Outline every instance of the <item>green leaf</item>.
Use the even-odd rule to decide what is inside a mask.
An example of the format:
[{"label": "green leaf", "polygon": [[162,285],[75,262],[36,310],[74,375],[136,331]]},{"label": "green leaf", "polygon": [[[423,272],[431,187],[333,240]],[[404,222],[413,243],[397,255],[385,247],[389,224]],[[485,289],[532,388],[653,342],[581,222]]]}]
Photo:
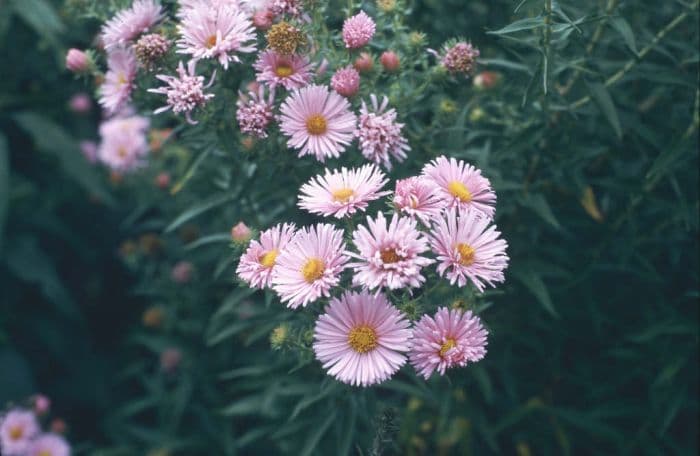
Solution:
[{"label": "green leaf", "polygon": [[604,84],[595,82],[594,83],[586,82],[589,92],[591,96],[603,113],[605,117],[613,128],[618,138],[621,138],[623,134],[619,118],[613,101],[607,89]]},{"label": "green leaf", "polygon": [[58,44],[58,35],[63,32],[65,28],[59,17],[54,10],[51,4],[45,0],[11,0],[12,5],[15,12],[20,18],[38,34],[42,36],[54,44]]},{"label": "green leaf", "polygon": [[9,160],[7,144],[5,136],[0,133],[0,255],[2,252],[5,222],[9,205],[9,195],[10,189],[9,178],[10,180]]},{"label": "green leaf", "polygon": [[546,285],[540,276],[531,267],[513,267],[511,270],[511,274],[520,282],[535,296],[537,300],[547,312],[555,318],[559,318],[559,315],[553,304],[548,290]]},{"label": "green leaf", "polygon": [[526,30],[530,30],[538,28],[544,26],[544,17],[540,16],[533,18],[527,18],[516,21],[498,30],[492,31],[488,31],[487,34],[500,35],[504,35]]},{"label": "green leaf", "polygon": [[186,245],[185,248],[187,250],[192,250],[202,246],[210,244],[223,243],[227,244],[231,242],[231,234],[227,232],[225,233],[218,233],[204,236],[191,243]]},{"label": "green leaf", "polygon": [[323,423],[319,426],[318,426],[310,432],[303,448],[301,452],[301,456],[310,456],[314,451],[318,445],[319,442],[334,421],[336,416],[336,411],[334,410],[331,414],[327,416]]},{"label": "green leaf", "polygon": [[630,25],[625,18],[621,17],[615,17],[610,19],[609,23],[622,37],[624,41],[628,48],[632,51],[635,56],[639,54],[638,53],[635,36],[633,31]]},{"label": "green leaf", "polygon": [[549,204],[543,195],[538,193],[533,194],[529,193],[521,197],[521,203],[526,207],[531,209],[545,221],[557,230],[561,230],[562,227],[554,215]]},{"label": "green leaf", "polygon": [[173,231],[185,223],[198,216],[206,212],[230,201],[236,196],[228,193],[226,194],[215,195],[186,210],[173,221],[165,230],[166,234]]}]

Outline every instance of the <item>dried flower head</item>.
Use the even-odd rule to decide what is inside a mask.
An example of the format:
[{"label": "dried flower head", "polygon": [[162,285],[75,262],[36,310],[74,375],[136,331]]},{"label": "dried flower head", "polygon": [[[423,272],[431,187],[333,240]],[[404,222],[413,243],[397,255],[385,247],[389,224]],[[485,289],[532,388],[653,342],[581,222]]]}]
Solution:
[{"label": "dried flower head", "polygon": [[147,69],[152,69],[155,63],[157,62],[167,53],[171,46],[170,41],[161,34],[153,33],[144,35],[134,44],[134,51],[139,62]]},{"label": "dried flower head", "polygon": [[298,49],[306,44],[306,38],[301,30],[287,22],[283,21],[273,25],[267,33],[266,36],[269,48],[283,55],[290,55],[295,53]]}]

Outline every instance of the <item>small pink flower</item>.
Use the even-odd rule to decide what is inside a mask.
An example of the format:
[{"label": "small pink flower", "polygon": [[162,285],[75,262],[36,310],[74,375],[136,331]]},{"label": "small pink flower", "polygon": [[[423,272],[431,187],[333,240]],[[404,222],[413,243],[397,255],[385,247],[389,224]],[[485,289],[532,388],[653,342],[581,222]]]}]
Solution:
[{"label": "small pink flower", "polygon": [[91,110],[92,104],[91,98],[86,93],[82,92],[72,96],[69,102],[69,106],[72,111],[76,113],[82,114],[87,113]]},{"label": "small pink flower", "polygon": [[42,416],[49,412],[51,405],[51,400],[46,396],[42,394],[39,394],[33,397],[33,407],[34,411],[38,416]]},{"label": "small pink flower", "polygon": [[346,48],[354,49],[362,47],[369,43],[374,35],[376,28],[375,22],[364,11],[360,11],[358,14],[346,19],[343,25],[342,35]]},{"label": "small pink flower", "polygon": [[473,80],[473,86],[479,90],[489,90],[495,87],[499,84],[501,78],[501,74],[491,71],[483,71],[475,76]]},{"label": "small pink flower", "polygon": [[22,409],[12,409],[4,415],[0,417],[0,454],[10,456],[24,456],[30,448],[31,442],[40,430],[39,425],[33,412]]},{"label": "small pink flower", "polygon": [[399,56],[395,52],[391,51],[386,51],[381,54],[380,58],[380,62],[386,71],[392,72],[396,72],[400,67],[400,61]]},{"label": "small pink flower", "polygon": [[505,280],[503,272],[508,265],[509,258],[506,253],[507,242],[500,238],[500,234],[495,225],[489,226],[490,220],[474,211],[458,214],[456,208],[452,208],[446,211],[445,217],[436,218],[430,237],[431,246],[437,257],[438,265],[437,269],[439,274],[448,278],[451,285],[456,283],[460,287],[464,287],[469,279],[479,291],[483,291],[486,283],[491,286]]},{"label": "small pink flower", "polygon": [[164,13],[160,4],[154,0],[135,0],[131,7],[120,11],[102,27],[101,39],[106,50],[111,51],[114,47],[123,46],[151,28],[151,27],[164,18]]},{"label": "small pink flower", "polygon": [[231,229],[231,236],[234,241],[240,243],[248,242],[251,239],[252,233],[251,229],[242,221],[241,221]]},{"label": "small pink flower", "polygon": [[432,182],[439,190],[438,192],[447,207],[457,207],[463,210],[473,210],[489,219],[493,218],[495,211],[496,195],[492,189],[489,180],[481,175],[481,171],[461,160],[440,156],[424,166],[422,173],[424,177]]},{"label": "small pink flower", "polygon": [[488,332],[482,325],[480,319],[470,311],[464,312],[458,309],[451,311],[442,306],[437,312],[434,319],[425,314],[413,329],[413,341],[410,356],[410,361],[418,373],[428,380],[436,369],[443,376],[447,369],[457,366],[465,367],[468,363],[480,361],[485,356]]},{"label": "small pink flower", "polygon": [[356,117],[350,110],[350,104],[346,99],[324,86],[311,85],[297,90],[287,97],[281,108],[281,116],[280,129],[288,138],[287,145],[299,150],[299,156],[312,155],[322,162],[331,157],[338,157],[352,141],[356,121]]},{"label": "small pink flower", "polygon": [[132,117],[116,118],[103,122],[100,126],[101,143],[98,148],[97,155],[98,159],[112,169],[118,171],[126,171],[134,169],[142,165],[143,161],[149,150],[146,134],[149,123],[148,119],[140,116],[130,116]]},{"label": "small pink flower", "polygon": [[108,55],[108,70],[105,76],[105,80],[100,89],[100,95],[99,102],[109,115],[117,114],[129,102],[134,86],[134,82],[137,70],[137,62],[134,54],[131,49],[119,48],[114,48]]},{"label": "small pink flower", "polygon": [[345,269],[348,258],[345,253],[345,244],[343,240],[343,231],[335,228],[329,224],[316,224],[318,225],[300,229],[277,257],[272,279],[273,288],[288,307],[295,309],[301,306],[305,306],[323,296],[328,298],[331,289],[339,284],[341,272]]},{"label": "small pink flower", "polygon": [[273,113],[274,101],[274,92],[271,92],[267,98],[265,98],[265,86],[260,86],[257,93],[251,92],[246,96],[240,92],[237,102],[238,108],[236,114],[237,119],[241,132],[252,135],[258,138],[266,138],[268,135],[267,128],[274,117]]},{"label": "small pink flower", "polygon": [[27,456],[70,456],[71,450],[69,445],[64,438],[58,435],[48,433],[40,436],[33,441],[27,454]]},{"label": "small pink flower", "polygon": [[193,271],[193,266],[191,262],[185,261],[180,261],[171,269],[171,277],[173,281],[180,284],[184,284],[188,283],[192,279]]},{"label": "small pink flower", "polygon": [[284,15],[297,16],[301,15],[303,11],[302,0],[272,0],[271,10],[274,14],[279,15]]},{"label": "small pink flower", "polygon": [[411,331],[406,317],[389,303],[388,299],[381,293],[371,294],[364,291],[359,293],[346,292],[339,298],[334,298],[316,322],[313,347],[316,357],[331,376],[344,383],[363,387],[383,382],[393,376],[407,360],[405,354],[410,348]]},{"label": "small pink flower", "polygon": [[166,172],[162,172],[157,175],[155,179],[155,186],[162,190],[165,190],[170,186],[171,180],[170,174]]},{"label": "small pink flower", "polygon": [[178,77],[161,74],[155,77],[168,85],[154,89],[147,90],[152,93],[164,94],[167,97],[166,106],[156,109],[153,114],[158,114],[172,109],[175,114],[185,113],[187,122],[191,124],[198,123],[191,118],[191,114],[194,109],[203,107],[210,99],[214,97],[214,94],[205,93],[204,90],[208,88],[213,84],[215,73],[207,85],[204,85],[204,77],[196,75],[195,68],[196,62],[192,59],[188,64],[186,71],[181,61],[177,69]]},{"label": "small pink flower", "polygon": [[300,188],[299,207],[311,213],[339,218],[354,214],[359,210],[364,212],[369,202],[377,199],[389,193],[380,191],[387,182],[384,174],[373,165],[366,165],[360,168],[349,170],[343,167],[339,170],[330,171],[326,169],[324,176],[318,175]]},{"label": "small pink flower", "polygon": [[252,19],[253,25],[259,30],[263,31],[267,30],[272,26],[274,19],[274,13],[270,10],[267,9],[263,10],[257,11],[253,14]]},{"label": "small pink flower", "polygon": [[388,225],[383,213],[379,212],[374,220],[367,216],[367,227],[361,225],[353,234],[353,242],[360,254],[350,253],[355,261],[349,264],[354,270],[353,284],[363,286],[370,289],[385,287],[392,289],[420,287],[426,278],[421,274],[421,268],[434,262],[432,260],[420,255],[429,251],[428,242],[417,229],[415,220],[394,214]]},{"label": "small pink flower", "polygon": [[444,202],[437,196],[435,186],[430,182],[420,176],[414,176],[401,180],[397,180],[393,200],[394,205],[399,211],[412,217],[417,217],[425,226],[430,226],[430,221],[435,217],[439,216],[444,206]]},{"label": "small pink flower", "polygon": [[256,80],[267,85],[273,90],[279,85],[288,90],[297,89],[305,86],[312,80],[312,67],[307,57],[300,55],[293,54],[288,56],[279,54],[272,50],[268,50],[261,53],[253,66],[256,71]]},{"label": "small pink flower", "polygon": [[406,152],[411,150],[405,137],[401,134],[404,124],[396,122],[396,111],[392,108],[387,110],[388,102],[387,97],[383,97],[382,102],[378,102],[376,95],[371,94],[371,110],[363,100],[359,118],[358,127],[354,134],[359,138],[360,149],[364,157],[379,165],[383,165],[389,171],[392,167],[391,158],[399,162],[406,160]]},{"label": "small pink flower", "polygon": [[463,42],[459,42],[451,46],[445,48],[443,57],[442,58],[442,64],[451,74],[461,74],[468,76],[473,70],[477,58],[480,54],[479,50],[472,46],[471,43]]},{"label": "small pink flower", "polygon": [[66,68],[70,71],[74,73],[83,73],[89,70],[91,65],[91,61],[89,57],[85,52],[74,48],[70,48],[66,55]]},{"label": "small pink flower", "polygon": [[270,287],[274,270],[277,264],[277,259],[280,253],[288,244],[296,232],[296,228],[294,224],[279,224],[260,233],[260,241],[252,240],[249,245],[246,251],[241,257],[236,272],[239,278],[247,283],[250,287],[257,288],[261,288]]},{"label": "small pink flower", "polygon": [[346,97],[350,97],[354,95],[359,91],[360,81],[360,76],[357,70],[351,66],[346,67],[336,71],[331,80],[331,87],[338,93]]}]

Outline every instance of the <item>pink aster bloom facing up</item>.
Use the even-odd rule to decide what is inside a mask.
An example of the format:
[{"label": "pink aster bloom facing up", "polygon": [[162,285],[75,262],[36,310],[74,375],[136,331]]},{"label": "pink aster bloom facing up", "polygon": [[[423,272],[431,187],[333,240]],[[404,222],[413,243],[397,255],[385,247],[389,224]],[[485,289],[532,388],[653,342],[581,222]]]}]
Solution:
[{"label": "pink aster bloom facing up", "polygon": [[331,85],[334,90],[341,95],[348,97],[355,95],[359,91],[360,83],[360,76],[357,70],[351,66],[337,70],[331,80]]},{"label": "pink aster bloom facing up", "polygon": [[374,220],[367,216],[368,227],[360,226],[353,234],[353,242],[360,254],[350,254],[357,260],[349,264],[355,271],[352,284],[372,289],[385,286],[390,289],[409,288],[418,288],[425,281],[425,277],[421,274],[421,269],[434,261],[421,255],[429,250],[428,242],[417,229],[415,220],[394,214],[388,225],[383,213],[379,212]]},{"label": "pink aster bloom facing up", "polygon": [[99,102],[110,116],[120,111],[127,103],[130,99],[134,86],[134,82],[137,70],[137,61],[132,49],[116,48],[108,54],[108,70],[105,76],[105,80],[100,89],[100,95]]},{"label": "pink aster bloom facing up", "polygon": [[346,292],[339,298],[334,298],[318,320],[315,327],[313,348],[317,358],[334,378],[344,383],[357,386],[367,386],[383,382],[393,376],[406,361],[405,353],[409,350],[411,335],[408,322],[403,314],[391,305],[383,293],[371,294],[365,291],[360,293]]},{"label": "pink aster bloom facing up", "polygon": [[132,116],[123,118],[117,118],[101,123],[100,130],[101,142],[97,151],[98,159],[112,169],[118,171],[127,171],[141,166],[149,150],[146,135],[146,131],[149,125],[148,119],[140,116]]},{"label": "pink aster bloom facing up", "polygon": [[117,46],[122,46],[133,40],[141,34],[147,31],[164,17],[163,9],[157,1],[153,0],[135,0],[130,8],[120,11],[111,19],[105,23],[102,29],[101,37],[105,47],[108,51]]},{"label": "pink aster bloom facing up", "polygon": [[388,98],[384,96],[380,104],[375,94],[370,95],[371,103],[371,111],[363,100],[358,125],[355,135],[359,138],[359,143],[363,156],[379,165],[383,165],[386,169],[391,170],[392,166],[391,159],[401,162],[407,157],[406,152],[411,150],[408,143],[401,133],[404,124],[396,122],[396,111],[392,108],[387,110]]},{"label": "pink aster bloom facing up", "polygon": [[64,438],[58,435],[48,433],[40,436],[32,442],[27,456],[70,456],[71,450],[69,445]]},{"label": "pink aster bloom facing up", "polygon": [[369,202],[377,199],[389,193],[380,189],[387,183],[384,173],[372,165],[366,165],[360,168],[350,169],[343,168],[332,171],[326,169],[324,176],[318,175],[300,188],[299,207],[311,213],[326,216],[334,216],[338,218],[354,214],[359,210],[364,212]]},{"label": "pink aster bloom facing up", "polygon": [[279,85],[288,90],[298,89],[307,85],[312,80],[312,67],[307,57],[300,55],[293,54],[287,56],[279,54],[271,49],[261,53],[254,65],[256,72],[256,79],[261,83],[267,84],[271,89],[275,89]]},{"label": "pink aster bloom facing up", "polygon": [[418,373],[427,380],[436,369],[443,376],[448,368],[467,365],[467,363],[479,361],[485,357],[488,331],[483,327],[479,318],[470,311],[464,312],[458,309],[452,310],[442,307],[436,312],[435,319],[425,314],[413,329],[413,341],[410,356],[410,361]]},{"label": "pink aster bloom facing up", "polygon": [[276,267],[278,258],[280,251],[284,249],[295,234],[296,228],[294,224],[279,224],[261,233],[259,241],[255,240],[251,240],[246,252],[241,256],[236,273],[239,278],[247,283],[250,287],[263,289],[271,286],[273,273]]},{"label": "pink aster bloom facing up", "polygon": [[187,121],[191,124],[198,123],[191,118],[191,114],[194,109],[204,106],[215,95],[204,93],[204,90],[211,86],[214,80],[215,74],[212,77],[208,84],[204,86],[204,76],[197,76],[195,72],[195,61],[190,61],[186,71],[181,61],[177,69],[178,77],[166,75],[157,75],[156,77],[168,85],[155,89],[149,89],[148,91],[154,93],[163,94],[167,96],[166,106],[160,108],[154,111],[155,115],[172,109],[175,114],[185,113]]},{"label": "pink aster bloom facing up", "polygon": [[458,214],[456,207],[446,211],[445,216],[436,218],[430,238],[431,247],[437,255],[438,265],[437,269],[439,274],[448,278],[451,284],[456,284],[460,287],[465,286],[468,278],[479,291],[483,291],[486,284],[491,286],[504,281],[503,271],[508,265],[509,258],[506,253],[507,242],[500,238],[500,234],[495,225],[489,225],[489,219],[481,216],[473,211]]},{"label": "pink aster bloom facing up", "polygon": [[426,226],[430,226],[430,222],[432,218],[439,216],[444,206],[444,202],[437,196],[434,185],[421,176],[414,176],[401,180],[397,180],[393,198],[393,202],[396,208],[402,213],[418,219]]},{"label": "pink aster bloom facing up", "polygon": [[264,138],[268,137],[267,128],[273,118],[274,91],[265,99],[265,86],[260,86],[257,93],[252,91],[246,96],[240,92],[237,102],[238,109],[236,115],[241,132],[252,135],[258,138]]},{"label": "pink aster bloom facing up", "polygon": [[3,416],[0,416],[0,454],[10,456],[22,456],[26,455],[32,441],[39,432],[39,425],[33,412],[22,409],[12,409]]},{"label": "pink aster bloom facing up", "polygon": [[353,49],[362,47],[369,43],[374,35],[376,28],[375,22],[364,11],[360,11],[358,14],[346,19],[343,25],[342,35],[346,48],[350,48]]},{"label": "pink aster bloom facing up", "polygon": [[181,37],[177,43],[179,53],[192,55],[193,59],[217,59],[224,69],[228,69],[229,62],[241,62],[236,53],[250,53],[255,51],[255,33],[252,22],[248,18],[245,12],[238,7],[236,3],[213,2],[209,5],[199,4],[186,10],[179,29]]},{"label": "pink aster bloom facing up", "polygon": [[479,50],[474,47],[469,43],[465,42],[459,42],[445,49],[445,53],[442,59],[442,64],[451,74],[461,74],[468,76],[472,71],[480,54]]},{"label": "pink aster bloom facing up", "polygon": [[422,174],[438,188],[439,194],[448,207],[457,207],[463,210],[473,210],[489,219],[493,218],[495,211],[496,195],[492,188],[489,180],[481,175],[481,171],[461,160],[440,156],[424,166]]},{"label": "pink aster bloom facing up", "polygon": [[311,227],[300,229],[286,247],[280,251],[273,274],[272,280],[273,288],[278,294],[283,302],[287,303],[288,307],[295,309],[301,306],[305,306],[323,296],[328,297],[331,289],[339,284],[341,272],[345,269],[348,258],[345,251],[345,245],[343,241],[343,231],[335,228],[329,224],[318,224]]},{"label": "pink aster bloom facing up", "polygon": [[321,162],[330,157],[338,157],[352,141],[357,117],[350,110],[350,103],[343,97],[323,86],[312,85],[300,89],[292,93],[284,102],[281,108],[281,117],[280,128],[288,138],[287,145],[299,150],[299,156],[313,155]]}]

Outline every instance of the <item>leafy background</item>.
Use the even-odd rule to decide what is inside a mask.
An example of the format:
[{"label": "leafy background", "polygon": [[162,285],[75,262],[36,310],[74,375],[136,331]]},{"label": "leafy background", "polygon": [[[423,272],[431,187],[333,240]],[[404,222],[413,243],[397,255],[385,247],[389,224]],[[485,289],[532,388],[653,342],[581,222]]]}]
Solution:
[{"label": "leafy background", "polygon": [[[16,401],[39,390],[52,396],[55,413],[69,421],[71,438],[80,454],[492,454],[695,454],[698,440],[698,2],[603,1],[597,2],[424,0],[400,5],[407,18],[394,11],[394,34],[376,47],[399,46],[407,77],[377,79],[401,114],[414,152],[395,175],[414,173],[427,158],[443,153],[473,162],[491,178],[499,197],[497,221],[509,242],[511,262],[505,287],[481,297],[451,294],[440,298],[478,311],[490,328],[489,356],[477,365],[425,383],[404,371],[381,387],[360,391],[327,379],[309,352],[310,316],[296,313],[284,346],[270,349],[269,332],[290,319],[272,295],[252,292],[231,278],[241,246],[230,245],[229,228],[240,219],[261,230],[280,219],[307,221],[293,208],[296,188],[319,168],[310,162],[300,164],[272,144],[246,150],[233,126],[235,92],[242,76],[227,73],[222,83],[231,92],[216,99],[201,126],[178,130],[177,139],[156,149],[148,169],[119,180],[88,164],[78,152],[77,141],[94,135],[98,114],[78,118],[66,109],[69,96],[92,85],[72,79],[61,67],[68,46],[88,47],[99,25],[100,8],[109,9],[112,2],[30,0],[0,2],[0,51],[5,62],[0,93],[0,402]],[[409,31],[422,30],[433,49],[457,33],[468,37],[482,50],[482,67],[502,74],[500,86],[484,92],[435,74],[425,88],[427,55],[409,43]],[[183,259],[195,267],[188,284],[174,284],[169,271]],[[175,372],[162,369],[158,358],[170,347],[182,352],[182,362]],[[175,182],[169,192],[154,189],[153,178],[167,171]],[[160,311],[159,324],[144,323],[144,310]],[[343,9],[332,9],[329,27],[339,26]],[[369,12],[378,12],[374,2],[364,2]]]}]

